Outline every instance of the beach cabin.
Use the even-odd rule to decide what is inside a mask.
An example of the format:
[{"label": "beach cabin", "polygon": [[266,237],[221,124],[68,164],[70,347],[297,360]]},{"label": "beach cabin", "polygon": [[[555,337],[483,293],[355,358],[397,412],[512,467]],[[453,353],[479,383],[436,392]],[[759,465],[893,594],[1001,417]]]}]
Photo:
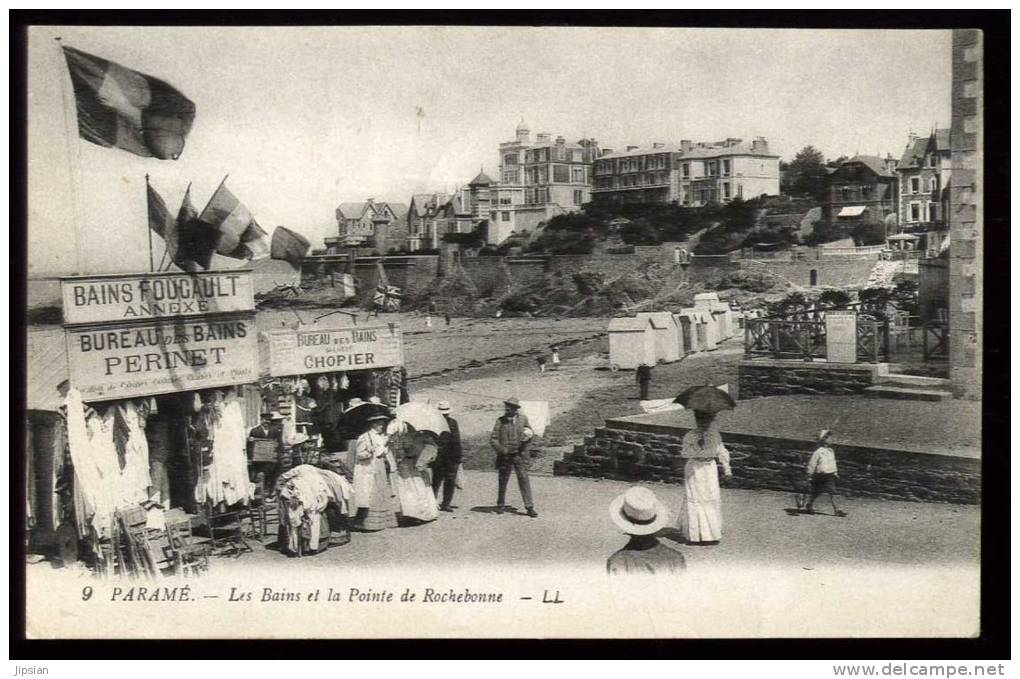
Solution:
[{"label": "beach cabin", "polygon": [[717,336],[717,328],[714,318],[711,313],[704,309],[700,308],[691,308],[682,310],[682,313],[690,317],[694,328],[695,351],[710,351],[715,349],[718,341]]},{"label": "beach cabin", "polygon": [[681,355],[678,324],[672,313],[667,311],[660,312],[642,312],[637,314],[637,318],[648,318],[652,323],[655,342],[656,358],[660,361],[668,363],[678,361]]},{"label": "beach cabin", "polygon": [[610,367],[615,370],[621,369],[630,370],[635,369],[643,363],[653,367],[656,363],[656,354],[654,330],[651,320],[647,318],[627,317],[611,319],[609,327]]},{"label": "beach cabin", "polygon": [[678,329],[678,348],[681,356],[697,351],[695,344],[695,337],[692,319],[689,315],[682,313],[675,313],[674,316]]},{"label": "beach cabin", "polygon": [[696,294],[694,300],[695,308],[705,311],[711,315],[715,328],[715,339],[716,343],[720,342],[733,336],[734,332],[734,325],[732,313],[729,304],[720,301],[716,292],[707,292]]}]

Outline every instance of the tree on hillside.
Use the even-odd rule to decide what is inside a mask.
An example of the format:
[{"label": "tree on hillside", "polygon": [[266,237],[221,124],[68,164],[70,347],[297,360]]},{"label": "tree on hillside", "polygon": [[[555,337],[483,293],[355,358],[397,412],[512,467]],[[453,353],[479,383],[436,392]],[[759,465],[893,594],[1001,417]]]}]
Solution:
[{"label": "tree on hillside", "polygon": [[631,221],[623,226],[620,230],[620,237],[623,242],[629,245],[656,245],[661,241],[655,228],[651,225],[647,219],[639,218]]},{"label": "tree on hillside", "polygon": [[807,195],[820,202],[824,199],[827,188],[828,174],[823,154],[812,146],[808,145],[801,149],[786,167],[784,178],[785,190],[792,195]]}]

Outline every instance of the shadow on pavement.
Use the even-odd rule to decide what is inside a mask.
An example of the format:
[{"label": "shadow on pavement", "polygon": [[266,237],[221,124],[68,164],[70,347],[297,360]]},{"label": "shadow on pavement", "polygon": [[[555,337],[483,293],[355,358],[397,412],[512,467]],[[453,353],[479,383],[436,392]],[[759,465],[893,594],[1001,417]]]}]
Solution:
[{"label": "shadow on pavement", "polygon": [[[498,504],[494,506],[476,506],[471,508],[472,512],[491,514],[496,514],[500,513]],[[517,507],[508,505],[504,507],[504,513],[512,514],[517,512]]]}]

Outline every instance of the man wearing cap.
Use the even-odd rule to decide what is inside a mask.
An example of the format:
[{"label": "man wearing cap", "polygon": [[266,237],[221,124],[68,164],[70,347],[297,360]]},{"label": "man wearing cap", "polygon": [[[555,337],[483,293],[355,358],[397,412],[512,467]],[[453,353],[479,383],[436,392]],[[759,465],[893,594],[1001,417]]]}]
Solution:
[{"label": "man wearing cap", "polygon": [[686,570],[685,559],[681,553],[661,543],[654,534],[666,526],[669,519],[667,507],[647,488],[634,486],[610,503],[610,516],[614,524],[630,537],[629,543],[609,557],[606,566],[608,575],[680,575]]},{"label": "man wearing cap", "polygon": [[459,466],[462,462],[462,446],[458,422],[451,415],[452,409],[448,401],[440,401],[437,405],[437,410],[443,414],[449,428],[449,432],[444,432],[440,437],[437,457],[432,464],[432,488],[438,499],[441,488],[442,490],[442,499],[439,510],[446,512],[452,512],[453,508],[452,503],[456,485],[456,479]]},{"label": "man wearing cap", "polygon": [[282,470],[280,456],[283,439],[282,421],[283,417],[277,410],[267,413],[261,413],[260,424],[250,430],[248,438],[248,448],[249,460],[254,456],[254,442],[259,441],[268,441],[276,444],[277,460],[273,462],[253,461],[253,468],[262,472],[266,491],[270,492],[275,486],[276,478]]},{"label": "man wearing cap", "polygon": [[498,485],[497,513],[503,513],[506,509],[505,499],[507,485],[512,471],[516,474],[522,498],[528,515],[533,518],[538,516],[534,506],[528,473],[530,465],[530,445],[533,434],[526,416],[520,412],[520,402],[515,397],[504,401],[505,413],[496,422],[490,438],[490,444],[497,453]]}]

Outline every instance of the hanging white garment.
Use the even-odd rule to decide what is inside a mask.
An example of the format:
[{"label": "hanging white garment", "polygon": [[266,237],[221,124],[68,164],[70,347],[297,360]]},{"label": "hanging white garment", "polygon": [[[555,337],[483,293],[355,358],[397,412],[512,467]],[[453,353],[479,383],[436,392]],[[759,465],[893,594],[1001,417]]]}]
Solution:
[{"label": "hanging white garment", "polygon": [[124,452],[124,465],[121,471],[124,500],[139,503],[145,502],[148,498],[148,489],[152,484],[149,468],[149,449],[144,430],[144,422],[142,416],[142,412],[134,401],[124,401],[116,406],[120,411],[120,415],[128,426],[128,435]]},{"label": "hanging white garment", "polygon": [[207,470],[205,489],[207,498],[214,503],[224,502],[227,506],[250,500],[254,493],[254,486],[249,479],[247,466],[246,447],[247,438],[242,411],[239,403],[234,399],[223,404],[220,416],[213,429],[212,461]]},{"label": "hanging white garment", "polygon": [[90,526],[96,525],[109,525],[112,514],[112,506],[103,502],[103,481],[95,460],[80,394],[77,389],[70,388],[65,400],[68,446],[74,474],[73,499],[79,535],[88,535]]}]

